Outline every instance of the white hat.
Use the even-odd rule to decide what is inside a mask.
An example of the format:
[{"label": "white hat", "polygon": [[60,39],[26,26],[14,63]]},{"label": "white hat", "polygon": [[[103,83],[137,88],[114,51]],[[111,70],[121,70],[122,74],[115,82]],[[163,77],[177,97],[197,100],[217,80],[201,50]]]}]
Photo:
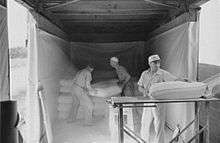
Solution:
[{"label": "white hat", "polygon": [[160,57],[157,55],[151,55],[148,59],[148,61],[149,63],[155,61],[160,60]]},{"label": "white hat", "polygon": [[118,63],[119,61],[117,57],[111,57],[111,59],[110,60]]}]

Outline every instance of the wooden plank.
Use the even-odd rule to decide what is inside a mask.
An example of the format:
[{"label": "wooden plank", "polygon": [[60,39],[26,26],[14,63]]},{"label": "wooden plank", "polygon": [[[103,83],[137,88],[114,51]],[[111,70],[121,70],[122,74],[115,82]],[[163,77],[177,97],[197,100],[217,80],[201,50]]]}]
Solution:
[{"label": "wooden plank", "polygon": [[70,10],[68,11],[75,10],[84,10],[88,9],[92,10],[107,10],[120,9],[124,10],[129,9],[148,9],[165,10],[171,10],[168,8],[146,3],[144,0],[131,1],[83,1],[81,0],[81,1],[75,4],[71,5],[67,5],[63,7],[59,8],[55,8],[50,11],[55,11]]},{"label": "wooden plank", "polygon": [[71,39],[69,39],[73,42],[81,42],[102,43],[119,42],[125,42],[140,41],[144,41],[146,37],[145,33],[70,33],[69,35]]},{"label": "wooden plank", "polygon": [[195,8],[199,7],[209,1],[211,0],[190,0],[190,8]]},{"label": "wooden plank", "polygon": [[144,15],[139,14],[139,15],[134,14],[130,15],[119,14],[115,15],[86,15],[76,14],[74,15],[69,16],[67,15],[59,16],[59,19],[61,19],[61,21],[67,21],[65,22],[72,21],[80,21],[84,20],[87,21],[103,21],[108,20],[112,21],[123,20],[134,20],[143,21],[141,20],[145,21],[146,19],[149,20],[162,19],[166,17],[166,15],[159,15],[155,16],[149,15],[151,16],[147,15],[142,14]]},{"label": "wooden plank", "polygon": [[[157,23],[158,20],[156,19],[147,19],[143,20],[135,19],[109,19],[97,20],[78,19],[74,20],[66,20],[68,21],[63,20],[63,23],[66,29],[66,26],[72,27],[75,26],[86,26],[90,25],[95,26],[109,26],[113,25],[117,26],[126,25],[124,26],[129,25],[139,25],[152,26],[152,25]],[[153,21],[150,21],[151,20]]]},{"label": "wooden plank", "polygon": [[[196,102],[195,105],[195,127],[194,131],[195,129],[195,133],[196,135],[199,131],[199,115],[200,107],[200,103]],[[194,137],[196,138],[196,143],[199,143],[199,136]]]},{"label": "wooden plank", "polygon": [[210,103],[208,102],[205,103],[206,118],[206,124],[207,128],[205,132],[205,136],[206,140],[205,141],[206,143],[210,143],[210,112],[209,107],[210,109]]},{"label": "wooden plank", "polygon": [[92,9],[88,8],[90,9],[76,10],[67,10],[53,11],[54,14],[59,15],[76,15],[74,14],[80,15],[78,14],[87,15],[91,15],[108,14],[106,15],[110,14],[114,15],[115,14],[132,14],[130,15],[139,14],[152,15],[168,13],[170,11],[168,10],[149,9]]},{"label": "wooden plank", "polygon": [[147,26],[143,25],[125,25],[113,26],[115,25],[109,26],[91,26],[93,25],[84,26],[86,25],[82,26],[77,25],[79,26],[72,25],[74,26],[68,26],[67,28],[69,33],[138,33],[142,32],[143,33],[148,31],[150,29],[145,27]]},{"label": "wooden plank", "polygon": [[50,10],[56,8],[62,7],[67,5],[75,3],[81,0],[72,0],[70,1],[69,1],[59,4],[46,8],[46,10]]},{"label": "wooden plank", "polygon": [[124,143],[124,130],[123,125],[124,127],[123,118],[123,107],[122,109],[120,105],[119,107],[118,116],[118,143]]},{"label": "wooden plank", "polygon": [[189,102],[205,102],[209,101],[216,102],[220,102],[220,99],[216,98],[206,98],[208,99],[200,98],[184,99],[165,99],[161,100],[151,99],[148,97],[112,97],[109,101],[113,103],[114,104],[130,104],[147,103],[172,103]]},{"label": "wooden plank", "polygon": [[158,1],[154,0],[145,0],[143,1],[148,2],[156,5],[163,6],[176,9],[179,10],[183,10],[178,7],[180,5],[178,1],[175,2],[178,4],[172,5],[168,4],[163,2],[164,1],[160,1],[156,0]]}]

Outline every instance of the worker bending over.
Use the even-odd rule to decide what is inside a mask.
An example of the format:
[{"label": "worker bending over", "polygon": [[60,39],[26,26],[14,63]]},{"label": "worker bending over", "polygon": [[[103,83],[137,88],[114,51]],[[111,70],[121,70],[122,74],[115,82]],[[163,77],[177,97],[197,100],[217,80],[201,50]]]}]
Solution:
[{"label": "worker bending over", "polygon": [[92,78],[91,74],[94,69],[92,65],[88,65],[87,67],[79,71],[78,71],[73,80],[73,88],[72,92],[73,100],[73,104],[69,117],[68,122],[72,122],[76,120],[78,110],[80,105],[83,107],[84,107],[85,115],[85,125],[90,125],[92,124],[93,116],[94,103],[93,102],[90,95],[89,96],[89,92],[96,92],[96,90],[91,87],[91,84]]},{"label": "worker bending over", "polygon": [[119,64],[119,59],[116,57],[112,57],[110,60],[110,65],[115,69],[119,80],[118,84],[122,89],[122,96],[134,96],[133,85],[131,81],[131,77],[129,73],[127,72],[126,68],[120,65]]},{"label": "worker bending over", "polygon": [[[165,104],[156,104],[156,107],[150,108],[144,108],[143,112],[142,119],[141,135],[143,139],[147,141],[147,143],[151,143],[152,141],[150,138],[150,127],[153,121],[153,123],[155,131],[155,143],[164,143],[164,133],[165,119],[166,109],[164,105]],[[140,78],[138,82],[138,87],[139,91],[143,93],[144,96],[148,96],[149,92],[149,88],[155,83],[157,83],[169,81],[177,81],[175,80],[183,81],[187,81],[182,79],[178,78],[167,71],[164,70],[160,68],[160,57],[157,55],[153,55],[148,58],[148,63],[150,67],[150,68],[142,73]]]},{"label": "worker bending over", "polygon": [[[112,57],[110,60],[110,65],[114,68],[115,68],[119,81],[118,84],[122,89],[122,93],[121,94],[122,96],[126,96],[130,97],[135,96],[134,89],[134,85],[131,79],[131,77],[129,73],[127,72],[126,68],[120,65],[119,64],[119,59],[116,57]],[[134,123],[134,131],[139,134],[140,132],[140,127],[141,113],[139,113],[140,111],[136,108],[132,108],[133,119]]]}]

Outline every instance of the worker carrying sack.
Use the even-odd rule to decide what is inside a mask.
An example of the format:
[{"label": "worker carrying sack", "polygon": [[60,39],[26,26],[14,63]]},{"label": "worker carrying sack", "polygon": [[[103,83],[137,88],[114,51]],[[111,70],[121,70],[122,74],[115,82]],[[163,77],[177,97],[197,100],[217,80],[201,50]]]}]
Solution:
[{"label": "worker carrying sack", "polygon": [[150,96],[156,99],[183,99],[194,98],[198,98],[204,96],[207,92],[207,86],[205,83],[199,82],[195,82],[191,83],[178,81],[172,81],[168,82],[156,83],[151,86],[149,90],[149,96]]}]

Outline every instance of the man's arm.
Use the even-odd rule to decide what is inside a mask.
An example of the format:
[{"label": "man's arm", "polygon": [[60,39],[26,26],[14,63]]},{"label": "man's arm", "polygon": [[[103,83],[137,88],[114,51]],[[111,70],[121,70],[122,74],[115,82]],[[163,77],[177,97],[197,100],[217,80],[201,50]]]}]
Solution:
[{"label": "man's arm", "polygon": [[144,95],[145,98],[148,94],[148,93],[144,87],[142,86],[138,86],[138,90]]},{"label": "man's arm", "polygon": [[131,77],[127,72],[126,77],[122,84],[122,86],[123,88],[130,79]]},{"label": "man's arm", "polygon": [[92,86],[91,88],[91,84],[92,78],[91,73],[87,73],[85,76],[86,84],[86,89],[89,91],[93,90]]},{"label": "man's arm", "polygon": [[187,82],[191,82],[193,81],[187,78],[178,78],[174,81],[180,81]]},{"label": "man's arm", "polygon": [[147,96],[147,90],[144,88],[143,83],[144,78],[143,80],[144,74],[145,73],[142,73],[140,78],[137,84],[138,84],[138,90],[142,93],[143,93],[144,96]]}]

